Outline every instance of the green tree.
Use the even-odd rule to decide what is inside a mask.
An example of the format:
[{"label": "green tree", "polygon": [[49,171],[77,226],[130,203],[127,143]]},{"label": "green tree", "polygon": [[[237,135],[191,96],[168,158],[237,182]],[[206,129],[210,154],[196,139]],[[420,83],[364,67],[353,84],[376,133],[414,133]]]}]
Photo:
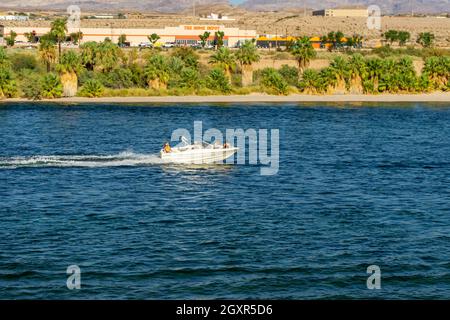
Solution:
[{"label": "green tree", "polygon": [[76,32],[70,33],[69,37],[71,42],[75,45],[79,45],[80,42],[83,38],[83,33],[80,31]]},{"label": "green tree", "polygon": [[389,30],[383,34],[382,35],[386,41],[390,43],[391,46],[394,42],[398,41],[399,33],[397,30]]},{"label": "green tree", "polygon": [[364,93],[363,81],[368,77],[368,71],[365,59],[361,54],[354,54],[350,59],[348,66],[348,70],[349,74],[348,75],[350,79],[349,87],[352,94],[360,94]]},{"label": "green tree", "polygon": [[243,45],[239,48],[236,54],[236,58],[239,62],[241,66],[242,74],[242,85],[247,86],[251,85],[253,81],[253,64],[260,60],[260,56],[255,45],[252,41],[245,41]]},{"label": "green tree", "polygon": [[9,68],[2,66],[4,67],[0,67],[0,99],[5,98],[10,98],[15,96],[17,92],[17,87],[11,71]]},{"label": "green tree", "polygon": [[345,38],[344,34],[340,31],[338,31],[335,33],[335,37],[334,46],[335,48],[340,49],[343,47],[344,38]]},{"label": "green tree", "polygon": [[434,42],[435,36],[433,33],[427,32],[423,32],[419,34],[419,35],[416,42],[426,48],[432,47]]},{"label": "green tree", "polygon": [[67,19],[59,18],[55,20],[51,23],[51,24],[50,34],[52,35],[58,45],[58,60],[60,64],[61,62],[62,50],[61,46],[62,42],[66,40],[66,32],[68,31],[67,26]]},{"label": "green tree", "polygon": [[119,62],[119,56],[121,52],[119,47],[110,40],[106,40],[99,44],[95,52],[95,66],[102,72],[109,72],[117,66]]},{"label": "green tree", "polygon": [[215,44],[217,49],[219,49],[224,46],[224,41],[225,33],[222,31],[216,31],[215,34]]},{"label": "green tree", "polygon": [[127,38],[125,34],[121,34],[118,38],[118,46],[120,47],[124,47],[126,45],[127,39]]},{"label": "green tree", "polygon": [[171,56],[174,57],[179,58],[183,64],[187,67],[191,67],[197,69],[199,65],[199,57],[197,53],[195,52],[193,48],[189,47],[180,47],[176,48],[172,51]]},{"label": "green tree", "polygon": [[0,68],[4,67],[5,68],[9,68],[10,66],[10,60],[6,52],[3,47],[0,47]]},{"label": "green tree", "polygon": [[349,66],[347,62],[343,57],[339,56],[333,59],[330,64],[329,69],[330,73],[335,81],[335,84],[334,89],[336,93],[342,94],[346,92],[347,86],[347,80],[349,77]]},{"label": "green tree", "polygon": [[9,36],[5,37],[4,38],[6,42],[7,46],[13,47],[15,45],[15,41],[17,36],[17,33],[15,31],[11,30],[9,34]]},{"label": "green tree", "polygon": [[209,38],[211,34],[210,32],[205,31],[203,34],[199,35],[199,40],[200,38],[202,48],[206,48],[205,47]]},{"label": "green tree", "polygon": [[24,33],[24,35],[29,43],[35,43],[37,42],[36,39],[37,41],[36,32],[34,31],[30,32],[28,32]]},{"label": "green tree", "polygon": [[398,35],[399,46],[403,46],[407,43],[406,42],[410,40],[411,36],[409,32],[405,31],[400,31],[399,30]]},{"label": "green tree", "polygon": [[98,60],[97,56],[99,49],[99,44],[95,42],[91,41],[85,43],[81,45],[80,49],[81,61],[84,66],[85,66],[87,70],[93,71],[96,64],[97,64]]},{"label": "green tree", "polygon": [[166,57],[158,54],[155,54],[150,57],[144,69],[144,75],[149,87],[157,90],[162,89],[167,89],[167,84],[170,78],[168,63]]},{"label": "green tree", "polygon": [[38,49],[39,56],[41,60],[45,63],[47,71],[48,72],[52,71],[51,70],[52,64],[56,63],[57,56],[54,39],[53,38],[50,34],[46,34],[40,38],[40,43]]},{"label": "green tree", "polygon": [[151,35],[147,37],[153,48],[154,46],[155,48],[156,43],[160,40],[160,36],[155,33],[151,34]]},{"label": "green tree", "polygon": [[299,74],[302,74],[304,69],[308,66],[311,60],[316,56],[316,52],[312,45],[311,41],[310,41],[309,37],[303,37],[297,40],[293,46],[292,45],[291,53],[296,59],[298,64]]},{"label": "green tree", "polygon": [[77,74],[81,71],[81,60],[79,55],[73,50],[70,50],[63,53],[61,57],[61,62],[56,66],[56,70],[60,73],[60,77],[63,87],[63,96],[67,97],[71,97],[76,95],[78,88],[78,78]]},{"label": "green tree", "polygon": [[235,69],[236,65],[236,60],[230,49],[225,47],[220,47],[214,54],[210,56],[210,58],[209,63],[223,70],[228,79],[231,80],[231,72]]}]

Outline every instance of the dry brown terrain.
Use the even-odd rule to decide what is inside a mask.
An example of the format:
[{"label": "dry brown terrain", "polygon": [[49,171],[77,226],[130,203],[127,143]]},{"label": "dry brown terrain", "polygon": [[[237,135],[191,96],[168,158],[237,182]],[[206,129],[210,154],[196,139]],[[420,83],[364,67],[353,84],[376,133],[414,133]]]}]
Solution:
[{"label": "dry brown terrain", "polygon": [[[132,14],[129,19],[94,20],[82,19],[82,27],[102,27],[139,28],[161,28],[165,26],[175,26],[183,24],[220,24],[232,27],[238,27],[242,29],[256,29],[259,34],[285,34],[297,36],[303,35],[318,36],[334,31],[341,30],[345,35],[361,34],[374,45],[379,41],[382,32],[390,29],[405,30],[410,32],[414,41],[420,32],[431,32],[436,35],[436,46],[450,47],[450,18],[422,17],[382,17],[382,31],[368,30],[365,18],[346,18],[306,16],[300,11],[274,12],[251,12],[240,9],[235,11],[232,17],[236,19],[235,21],[224,21],[220,22],[208,21],[200,21],[198,17],[194,17],[187,12],[183,14]],[[36,21],[18,22],[4,21],[3,24],[9,26],[48,26],[50,21]]]}]

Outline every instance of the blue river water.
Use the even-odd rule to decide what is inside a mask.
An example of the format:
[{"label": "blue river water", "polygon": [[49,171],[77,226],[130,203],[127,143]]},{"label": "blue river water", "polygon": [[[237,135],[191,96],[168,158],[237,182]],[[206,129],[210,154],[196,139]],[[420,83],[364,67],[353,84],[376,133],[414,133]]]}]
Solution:
[{"label": "blue river water", "polygon": [[[450,104],[397,103],[363,104],[336,104],[106,105],[62,105],[39,103],[9,104],[0,105],[0,299],[241,299],[450,299]],[[156,153],[177,127],[193,130],[194,121],[203,121],[203,128],[280,129],[279,172],[271,176],[260,175],[261,165],[247,164],[199,166],[173,166],[160,163]],[[378,265],[381,271],[381,290],[368,290],[367,266]],[[69,290],[66,285],[69,265],[78,265],[81,271],[81,289]]]}]

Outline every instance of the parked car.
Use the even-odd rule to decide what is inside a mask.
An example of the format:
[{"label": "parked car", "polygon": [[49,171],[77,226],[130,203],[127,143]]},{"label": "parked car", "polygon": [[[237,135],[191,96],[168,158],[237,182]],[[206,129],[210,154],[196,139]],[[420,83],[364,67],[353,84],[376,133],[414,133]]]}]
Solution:
[{"label": "parked car", "polygon": [[175,45],[175,43],[171,42],[166,42],[165,44],[164,42],[163,48],[173,48]]},{"label": "parked car", "polygon": [[151,48],[152,46],[153,45],[149,42],[142,42],[138,45],[140,49],[141,48]]}]

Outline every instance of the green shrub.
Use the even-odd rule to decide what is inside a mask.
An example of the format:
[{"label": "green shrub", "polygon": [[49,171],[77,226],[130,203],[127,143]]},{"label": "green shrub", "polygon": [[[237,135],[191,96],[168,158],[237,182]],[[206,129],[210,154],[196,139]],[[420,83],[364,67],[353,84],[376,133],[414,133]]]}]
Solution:
[{"label": "green shrub", "polygon": [[94,79],[86,81],[86,82],[81,89],[78,94],[79,96],[93,98],[102,96],[104,91],[104,86],[97,80]]},{"label": "green shrub", "polygon": [[12,69],[16,72],[25,69],[35,70],[38,66],[37,58],[33,55],[25,53],[16,53],[11,55],[10,54],[9,60],[10,58]]},{"label": "green shrub", "polygon": [[98,79],[105,87],[118,89],[125,88],[131,88],[134,84],[132,71],[127,68],[115,68],[109,72],[104,74]]},{"label": "green shrub", "polygon": [[214,68],[216,69],[212,69],[206,79],[206,87],[212,90],[215,90],[224,93],[229,93],[231,90],[231,86],[228,79],[222,69]]},{"label": "green shrub", "polygon": [[281,76],[279,72],[273,68],[267,68],[263,70],[262,74],[261,83],[270,93],[281,94],[287,94],[288,92],[288,85],[285,79]]},{"label": "green shrub", "polygon": [[294,67],[284,64],[278,71],[283,78],[285,79],[288,84],[292,86],[296,86],[298,85],[298,81],[299,75],[298,68]]},{"label": "green shrub", "polygon": [[35,74],[28,74],[21,83],[21,91],[23,92],[23,96],[31,100],[41,100],[43,97],[43,91],[42,87],[41,78],[39,75]]},{"label": "green shrub", "polygon": [[56,74],[50,73],[45,75],[40,79],[42,90],[42,97],[45,98],[50,99],[59,98],[62,96],[63,92],[63,87],[61,83],[60,79]]},{"label": "green shrub", "polygon": [[12,73],[9,69],[4,67],[0,67],[0,98],[4,97],[9,98],[14,97],[17,93],[17,86],[15,81],[12,75]]}]

